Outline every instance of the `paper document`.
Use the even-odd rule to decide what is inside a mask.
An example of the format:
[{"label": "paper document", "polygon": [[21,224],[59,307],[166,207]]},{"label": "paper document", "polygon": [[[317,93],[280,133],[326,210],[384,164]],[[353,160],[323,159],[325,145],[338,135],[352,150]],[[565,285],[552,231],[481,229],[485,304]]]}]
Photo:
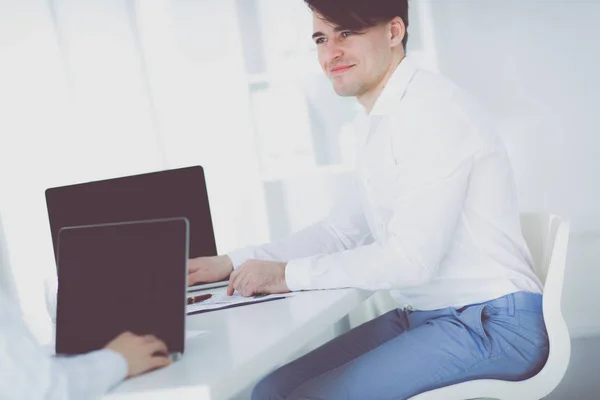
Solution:
[{"label": "paper document", "polygon": [[187,305],[187,315],[195,314],[201,312],[210,311],[238,306],[281,299],[294,296],[296,293],[275,294],[254,296],[252,297],[244,297],[237,292],[230,296],[224,293],[213,294],[213,297],[198,303]]}]

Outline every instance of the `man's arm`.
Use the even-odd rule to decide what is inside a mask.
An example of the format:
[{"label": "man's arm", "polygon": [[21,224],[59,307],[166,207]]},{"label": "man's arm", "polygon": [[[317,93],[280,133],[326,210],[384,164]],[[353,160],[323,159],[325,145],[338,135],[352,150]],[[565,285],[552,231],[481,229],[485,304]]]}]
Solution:
[{"label": "man's arm", "polygon": [[157,352],[166,353],[167,349],[163,342],[151,336],[140,336],[129,333],[123,333],[113,340],[103,349],[84,354],[64,357],[53,357],[42,350],[23,322],[14,302],[0,293],[0,368],[0,398],[30,399],[95,399],[101,397],[112,388],[128,377],[135,376],[147,371],[169,365],[171,361],[168,357],[154,354]]},{"label": "man's arm", "polygon": [[366,221],[355,185],[353,185],[342,202],[335,205],[329,217],[297,232],[286,238],[275,242],[268,243],[258,246],[250,246],[227,254],[231,260],[235,270],[249,259],[284,262],[289,260],[322,254],[330,254],[354,248],[372,242],[372,236]]},{"label": "man's arm", "polygon": [[[90,353],[68,357],[52,357],[50,369],[50,381],[49,394],[53,393],[47,398],[52,398],[60,393],[64,398],[75,399],[94,399],[100,397],[126,378],[128,368],[126,360],[118,353],[107,349],[103,349]],[[62,382],[57,387],[53,382]]]},{"label": "man's arm", "polygon": [[353,287],[371,290],[381,290],[419,286],[429,281],[435,274],[448,249],[462,214],[472,168],[476,158],[484,155],[487,151],[467,117],[456,104],[449,102],[444,104],[424,105],[419,119],[399,120],[390,119],[389,135],[392,139],[392,150],[398,164],[386,168],[394,168],[394,181],[389,183],[389,191],[395,195],[387,216],[383,221],[382,232],[377,242],[332,254],[311,256],[292,260],[287,263],[285,274],[287,287],[291,290],[302,290]]},{"label": "man's arm", "polygon": [[462,206],[465,196],[471,164],[467,161],[449,176],[433,184],[414,188],[411,193],[397,199],[392,217],[385,228],[388,232],[387,240],[332,254],[301,258],[289,261],[286,267],[286,283],[290,290],[328,289],[332,288],[353,287],[371,290],[380,290],[416,286],[426,283],[435,273],[439,264],[447,249],[462,211]]},{"label": "man's arm", "polygon": [[73,399],[89,399],[99,397],[127,376],[127,363],[121,356],[109,350],[102,350],[86,355],[60,359],[55,358],[43,352],[17,313],[14,302],[4,296],[0,295],[0,360],[0,392],[0,398]]}]

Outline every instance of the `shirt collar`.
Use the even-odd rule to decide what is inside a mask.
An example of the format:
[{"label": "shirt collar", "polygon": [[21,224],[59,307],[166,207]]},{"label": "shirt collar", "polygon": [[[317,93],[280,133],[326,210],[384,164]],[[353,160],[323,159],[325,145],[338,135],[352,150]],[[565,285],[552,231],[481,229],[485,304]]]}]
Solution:
[{"label": "shirt collar", "polygon": [[395,107],[402,98],[411,80],[418,70],[418,66],[411,58],[405,57],[399,64],[388,80],[374,105],[369,116],[382,115],[388,115],[394,112]]}]

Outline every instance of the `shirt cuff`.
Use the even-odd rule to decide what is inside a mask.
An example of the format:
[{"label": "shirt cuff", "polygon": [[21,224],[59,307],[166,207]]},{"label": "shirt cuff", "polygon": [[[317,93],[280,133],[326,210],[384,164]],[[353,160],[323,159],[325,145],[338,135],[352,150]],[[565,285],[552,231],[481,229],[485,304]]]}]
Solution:
[{"label": "shirt cuff", "polygon": [[90,358],[95,358],[94,362],[98,369],[102,369],[103,376],[106,376],[109,388],[126,379],[128,372],[128,364],[125,358],[118,352],[108,349],[102,349],[89,354]]},{"label": "shirt cuff", "polygon": [[68,356],[58,356],[53,359],[62,369],[68,384],[69,398],[79,399],[82,398],[96,398],[101,397],[127,377],[128,369],[127,360],[117,352],[107,349],[103,349],[84,354]]},{"label": "shirt cuff", "polygon": [[285,269],[285,278],[288,289],[292,291],[309,290],[311,289],[310,262],[310,258],[302,258],[300,259],[295,259],[288,262]]},{"label": "shirt cuff", "polygon": [[254,248],[250,246],[243,248],[225,254],[231,259],[234,271],[236,269],[249,259],[255,258],[254,252]]}]

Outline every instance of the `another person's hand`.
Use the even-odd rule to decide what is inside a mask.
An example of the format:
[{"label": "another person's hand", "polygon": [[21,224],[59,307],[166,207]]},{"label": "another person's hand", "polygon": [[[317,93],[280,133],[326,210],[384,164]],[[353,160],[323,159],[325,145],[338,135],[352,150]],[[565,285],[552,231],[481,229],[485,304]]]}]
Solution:
[{"label": "another person's hand", "polygon": [[129,332],[124,332],[118,336],[105,346],[106,349],[112,350],[122,355],[128,363],[128,373],[127,378],[133,377],[149,371],[167,366],[171,364],[171,360],[168,354],[168,350],[164,342],[152,335],[139,336]]},{"label": "another person's hand", "polygon": [[226,255],[220,255],[222,256],[204,257],[200,257],[188,260],[188,287],[199,282],[216,282],[225,280],[229,277],[233,270],[233,265],[231,259]]},{"label": "another person's hand", "polygon": [[255,260],[248,260],[231,274],[227,291],[227,295],[232,295],[236,289],[242,296],[248,297],[258,294],[268,293],[270,294],[277,293],[285,293],[290,292],[285,280],[285,268],[288,263],[282,262]]}]

